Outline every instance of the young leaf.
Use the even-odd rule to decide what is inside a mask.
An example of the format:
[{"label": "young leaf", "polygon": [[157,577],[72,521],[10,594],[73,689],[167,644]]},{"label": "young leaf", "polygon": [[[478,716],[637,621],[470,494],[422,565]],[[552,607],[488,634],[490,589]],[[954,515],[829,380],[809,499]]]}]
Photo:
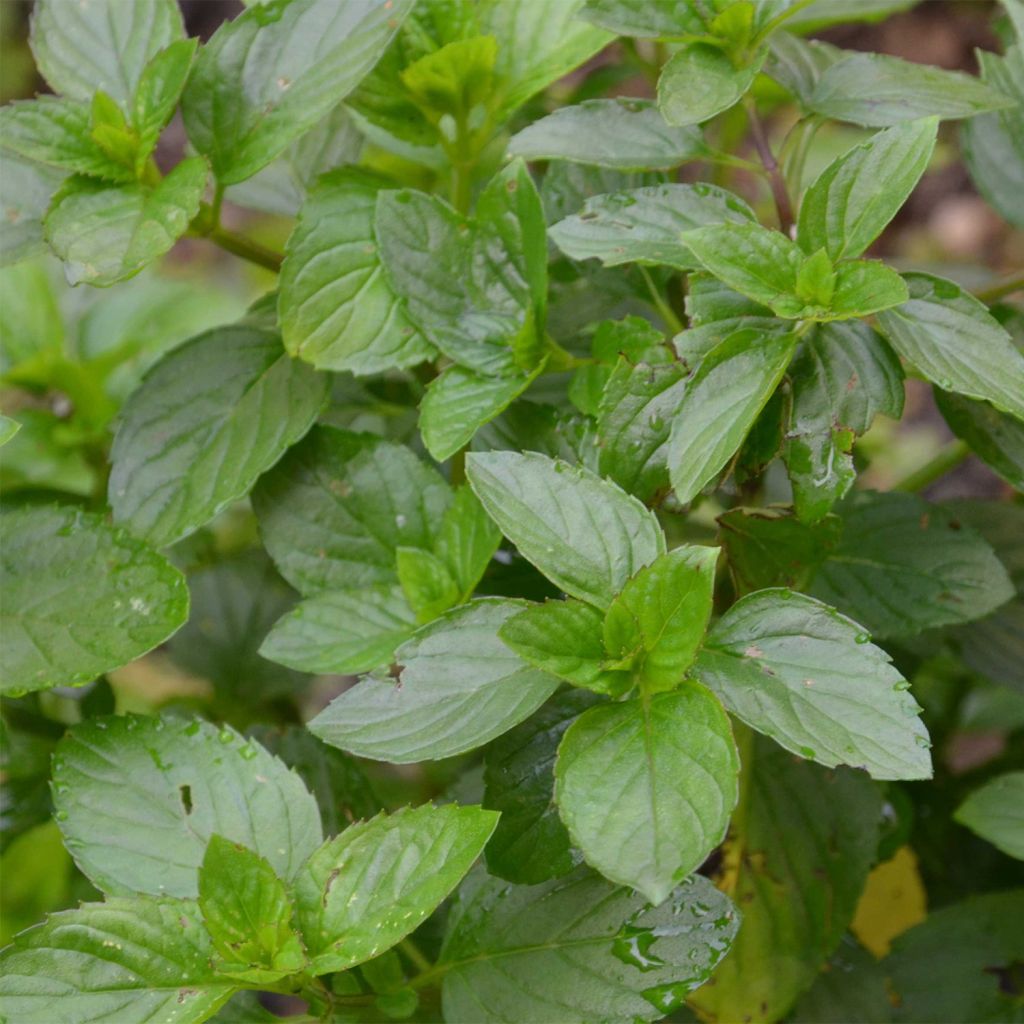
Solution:
[{"label": "young leaf", "polygon": [[214,950],[195,903],[188,900],[135,898],[83,904],[78,908],[49,916],[43,923],[21,934],[0,956],[0,1008],[7,1019],[24,1024],[53,1024],[56,1006],[62,1019],[86,1022],[115,1021],[121,1024],[147,1024],[157,1019],[173,1024],[201,1024],[228,1000],[235,988],[231,980],[216,974],[210,964]]},{"label": "young leaf", "polygon": [[390,663],[395,649],[411,636],[416,627],[416,619],[401,588],[390,584],[367,585],[357,590],[326,591],[304,600],[275,624],[260,647],[260,653],[269,660],[314,674],[357,674]]},{"label": "young leaf", "polygon": [[654,5],[647,0],[586,0],[579,14],[583,18],[621,35],[652,38],[667,38],[706,34],[707,27],[697,6],[690,0],[665,0]]},{"label": "young leaf", "polygon": [[806,252],[811,253],[823,247],[833,261],[861,255],[892,219],[910,195],[929,163],[936,140],[938,118],[931,117],[886,129],[831,163],[807,191],[801,203],[797,239]]},{"label": "young leaf", "polygon": [[198,44],[196,39],[175,41],[151,58],[142,73],[132,100],[131,124],[138,138],[135,169],[138,176],[143,173],[146,161],[152,152],[161,133],[173,115],[186,82]]},{"label": "young leaf", "polygon": [[542,363],[533,373],[515,373],[508,376],[489,377],[459,366],[449,366],[428,385],[420,409],[419,426],[425,447],[436,461],[445,461],[470,442],[478,429],[503,411],[524,392],[543,369]]},{"label": "young leaf", "polygon": [[112,467],[108,492],[115,519],[157,547],[167,546],[194,531],[251,489],[257,478],[311,428],[326,398],[328,379],[287,356],[275,332],[239,325],[212,329],[173,351],[152,369],[125,405],[111,454]]},{"label": "young leaf", "polygon": [[451,892],[479,856],[497,824],[498,814],[478,807],[449,804],[439,807],[427,805],[403,810],[352,826],[314,851],[294,882],[297,917],[314,974],[342,971],[382,953],[418,927]]},{"label": "young leaf", "polygon": [[708,150],[700,131],[694,127],[678,128],[668,125],[654,103],[648,100],[619,97],[589,100],[576,105],[561,108],[526,127],[509,141],[508,154],[530,160],[563,160],[623,170],[646,169],[669,169],[706,155]]},{"label": "young leaf", "polygon": [[633,573],[665,551],[664,537],[653,514],[619,488],[588,471],[535,453],[494,452],[470,454],[467,458],[467,474],[474,491],[503,533],[515,544],[521,554],[565,592],[604,609]]},{"label": "young leaf", "polygon": [[795,335],[743,328],[731,334],[711,351],[688,384],[674,414],[666,457],[672,486],[680,503],[690,502],[723,469],[739,448],[757,417],[772,395],[788,365],[796,343]]},{"label": "young leaf", "polygon": [[564,253],[574,259],[599,258],[604,266],[615,266],[632,262],[669,266],[679,270],[692,270],[700,265],[688,246],[680,238],[680,234],[705,225],[728,222],[745,223],[755,220],[754,214],[743,200],[724,190],[711,185],[662,184],[594,197],[587,200],[581,213],[565,218],[550,229],[550,237]]},{"label": "young leaf", "polygon": [[136,178],[132,167],[111,157],[91,136],[90,108],[85,104],[50,96],[42,96],[32,100],[17,101],[0,108],[0,137],[5,148],[26,159],[68,172],[91,175],[113,182],[131,182]]},{"label": "young leaf", "polygon": [[861,627],[816,600],[782,589],[759,591],[740,600],[712,627],[692,673],[721,699],[727,709],[751,727],[772,737],[789,751],[832,768],[843,763],[865,769],[874,777],[882,779],[915,779],[931,777],[930,742],[908,685],[884,651],[870,643]]},{"label": "young leaf", "polygon": [[576,686],[616,696],[625,692],[631,685],[630,673],[606,665],[610,660],[602,640],[602,614],[598,609],[581,601],[570,599],[562,601],[547,601],[543,604],[530,606],[507,621],[500,630],[500,637],[510,648],[531,664]]},{"label": "young leaf", "polygon": [[1010,416],[995,409],[988,403],[958,395],[935,388],[933,392],[935,403],[950,429],[956,436],[967,442],[972,452],[1018,491],[1024,492],[1024,421]]},{"label": "young leaf", "polygon": [[604,647],[612,660],[631,659],[633,675],[642,692],[648,694],[674,689],[682,682],[684,673],[696,655],[711,615],[715,572],[719,549],[682,546],[662,556],[631,578],[609,607],[603,623]]},{"label": "young leaf", "polygon": [[564,732],[581,713],[598,703],[599,697],[584,690],[570,689],[558,693],[531,717],[491,743],[485,750],[483,806],[501,813],[499,823],[486,849],[487,868],[491,874],[522,885],[533,885],[566,874],[580,862],[580,855],[571,849],[570,840],[553,800],[555,758],[558,745]]},{"label": "young leaf", "polygon": [[205,159],[193,157],[182,161],[153,188],[141,184],[116,186],[85,178],[71,178],[59,191],[44,221],[44,235],[54,251],[65,263],[65,274],[70,284],[87,283],[98,286],[106,286],[131,277],[148,264],[166,254],[183,234],[198,211],[208,175]]},{"label": "young leaf", "polygon": [[788,372],[792,385],[792,407],[782,452],[793,489],[795,510],[803,522],[819,521],[839,498],[843,497],[856,478],[851,451],[855,436],[863,434],[879,412],[896,420],[902,414],[904,398],[903,372],[897,357],[872,329],[860,321],[819,325],[803,338]]},{"label": "young leaf", "polygon": [[603,390],[598,411],[599,471],[642,501],[648,501],[659,492],[668,488],[667,445],[674,415],[689,382],[686,366],[681,362],[672,362],[661,365],[633,364],[621,358]]},{"label": "young leaf", "polygon": [[1024,861],[1024,772],[1005,772],[993,778],[971,793],[956,811],[955,817],[957,821],[985,839],[1010,856]]},{"label": "young leaf", "polygon": [[482,876],[471,878],[461,889],[440,956],[446,968],[442,991],[445,1020],[473,1020],[489,1024],[515,1019],[581,1024],[596,1020],[617,1024],[658,1020],[680,1007],[690,992],[708,978],[728,950],[739,926],[739,912],[708,880],[696,875],[675,889],[669,901],[659,908],[648,907],[641,896],[611,884],[583,867],[567,877],[539,886],[515,886]]},{"label": "young leaf", "polygon": [[977,619],[996,609],[1013,596],[1013,588],[1005,569],[987,543],[972,529],[962,526],[951,513],[910,494],[857,492],[839,509],[843,524],[841,539],[815,574],[808,592],[841,610],[878,637],[914,635],[924,629]]},{"label": "young leaf", "polygon": [[104,892],[115,894],[137,893],[196,897],[197,878],[210,836],[216,833],[263,856],[280,877],[289,880],[323,839],[317,804],[297,776],[257,744],[246,740],[228,726],[218,728],[201,720],[133,715],[91,719],[72,728],[56,748],[53,780],[57,820],[78,866]]},{"label": "young leaf", "polygon": [[451,489],[435,470],[422,463],[408,448],[373,437],[320,426],[260,480],[252,496],[264,544],[284,577],[306,596],[326,590],[347,590],[368,584],[397,582],[394,553],[399,546],[431,549],[435,528],[451,501]]},{"label": "young leaf", "polygon": [[381,56],[412,5],[411,0],[370,0],[357,4],[339,4],[332,0],[278,0],[268,6],[259,3],[221,26],[199,54],[181,102],[189,138],[199,152],[208,156],[218,182],[225,185],[240,182],[252,176],[324,117],[357,85]]},{"label": "young leaf", "polygon": [[863,773],[841,768],[832,772],[796,758],[767,740],[755,740],[744,758],[743,771],[750,776],[743,810],[735,816],[723,851],[725,867],[717,879],[719,887],[742,909],[743,922],[729,955],[715,973],[715,984],[705,986],[690,998],[701,1013],[724,1021],[784,1018],[798,995],[808,988],[848,928],[876,854],[882,810],[881,790]]},{"label": "young leaf", "polygon": [[583,0],[562,0],[540,4],[532,0],[487,0],[480,7],[480,32],[500,40],[494,77],[500,84],[495,119],[499,122],[506,120],[512,112],[541,90],[569,73],[611,42],[613,38],[610,34],[577,18]]},{"label": "young leaf", "polygon": [[828,314],[814,318],[825,320],[839,320],[865,316],[896,306],[906,301],[909,296],[908,287],[898,273],[881,262],[865,260],[854,260],[841,262],[836,269],[835,285]]},{"label": "young leaf", "polygon": [[681,126],[700,124],[736,104],[749,89],[758,73],[766,55],[765,49],[741,64],[736,64],[720,46],[699,41],[684,44],[663,67],[658,83],[658,106],[669,125]]},{"label": "young leaf", "polygon": [[964,118],[1012,106],[1012,100],[972,76],[927,65],[911,63],[892,56],[875,53],[851,53],[825,70],[808,100],[808,107],[817,114],[870,127],[883,127],[934,116],[943,120]]},{"label": "young leaf", "polygon": [[443,561],[431,552],[416,548],[401,547],[396,550],[396,567],[400,585],[419,623],[430,622],[459,602],[460,592],[458,585],[449,572]]},{"label": "young leaf", "polygon": [[97,89],[107,93],[126,110],[151,58],[184,35],[180,10],[175,0],[139,0],[127,6],[116,0],[95,0],[69,5],[58,0],[39,0],[33,10],[30,42],[37,66],[55,91],[75,100],[91,101]]},{"label": "young leaf", "polygon": [[1021,198],[1024,193],[1024,48],[1019,42],[1002,57],[982,50],[976,51],[983,81],[1016,101],[1016,106],[965,120],[961,128],[961,147],[965,163],[977,188],[1005,219],[1018,227],[1024,227],[1024,205]]},{"label": "young leaf", "polygon": [[216,951],[215,968],[220,973],[246,982],[270,982],[303,969],[307,961],[300,938],[291,925],[294,906],[285,886],[265,859],[244,846],[214,834],[210,839],[199,870],[198,903],[204,924]]},{"label": "young leaf", "polygon": [[378,254],[373,224],[377,203],[377,189],[351,174],[335,173],[324,177],[303,204],[295,230],[289,239],[281,274],[278,304],[282,335],[288,351],[320,368],[364,374],[412,365],[430,358],[435,351],[404,313],[400,300],[388,281]]},{"label": "young leaf", "polygon": [[878,319],[880,329],[896,350],[930,380],[944,390],[991,402],[999,410],[1024,420],[1024,355],[1016,349],[1008,333],[992,316],[984,305],[953,282],[927,274],[909,273],[904,278],[909,288],[910,299],[897,308],[882,312]]},{"label": "young leaf", "polygon": [[462,601],[468,600],[482,577],[501,540],[501,534],[467,483],[456,491],[452,503],[445,512],[437,531],[435,542],[435,552],[445,563],[460,587]]},{"label": "young leaf", "polygon": [[655,907],[667,900],[674,887],[702,862],[723,837],[737,797],[738,759],[728,718],[716,698],[698,684],[687,683],[674,692],[599,706],[582,714],[563,736],[556,765],[556,799],[563,821],[588,863],[609,879],[639,890]]},{"label": "young leaf", "polygon": [[522,603],[491,599],[476,601],[456,609],[422,629],[396,651],[395,660],[403,668],[397,681],[370,677],[340,695],[308,725],[311,731],[324,741],[358,756],[399,763],[435,760],[474,749],[525,719],[555,691],[559,680],[526,664],[499,639],[498,632],[503,623],[523,607]]},{"label": "young leaf", "polygon": [[1,567],[4,594],[0,664],[1,691],[8,695],[83,683],[141,656],[165,640],[184,623],[188,615],[188,592],[183,575],[154,550],[108,525],[98,516],[70,507],[30,506],[6,509],[0,516],[0,533],[4,555]]}]

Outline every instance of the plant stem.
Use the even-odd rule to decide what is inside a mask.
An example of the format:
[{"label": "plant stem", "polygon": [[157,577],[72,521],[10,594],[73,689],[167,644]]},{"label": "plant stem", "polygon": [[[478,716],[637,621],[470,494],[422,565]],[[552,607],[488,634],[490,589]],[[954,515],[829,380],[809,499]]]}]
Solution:
[{"label": "plant stem", "polygon": [[986,289],[973,293],[982,302],[988,304],[1015,292],[1024,290],[1024,274],[1018,274]]},{"label": "plant stem", "polygon": [[646,267],[638,264],[638,269],[646,284],[653,304],[669,329],[676,334],[680,333],[686,328],[675,312],[658,290]]},{"label": "plant stem", "polygon": [[205,237],[226,251],[255,264],[276,273],[280,271],[283,260],[282,255],[244,236],[236,234],[217,225]]},{"label": "plant stem", "polygon": [[940,478],[966,460],[971,453],[971,448],[963,441],[958,439],[948,443],[930,460],[895,484],[893,489],[899,491],[918,492]]},{"label": "plant stem", "polygon": [[401,941],[398,945],[399,949],[420,972],[424,973],[432,969],[433,965],[429,959],[419,948],[413,939],[407,938]]},{"label": "plant stem", "polygon": [[768,174],[775,206],[781,229],[789,237],[795,221],[792,203],[790,199],[788,189],[778,163],[771,149],[763,126],[753,101],[748,100],[745,105],[747,110],[752,137],[762,163]]}]

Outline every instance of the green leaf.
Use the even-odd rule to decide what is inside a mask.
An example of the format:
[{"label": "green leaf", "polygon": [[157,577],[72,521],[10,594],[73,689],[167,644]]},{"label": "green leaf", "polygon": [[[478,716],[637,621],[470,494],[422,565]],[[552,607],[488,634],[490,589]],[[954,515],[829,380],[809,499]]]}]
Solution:
[{"label": "green leaf", "polygon": [[634,679],[644,694],[676,689],[697,653],[711,614],[718,549],[684,545],[662,556],[633,576],[609,606],[603,625],[604,645],[609,657],[616,661],[631,659]]},{"label": "green leaf", "polygon": [[610,880],[638,889],[655,907],[667,900],[674,887],[701,863],[724,836],[737,796],[739,763],[728,718],[716,698],[698,684],[688,683],[674,692],[599,706],[582,714],[563,736],[556,765],[556,799],[563,821],[588,863]]},{"label": "green leaf", "polygon": [[642,500],[648,501],[659,492],[669,488],[667,446],[674,413],[690,381],[684,363],[672,362],[661,365],[633,364],[621,358],[604,388],[598,411],[599,470],[621,487]]},{"label": "green leaf", "polygon": [[550,237],[564,253],[574,259],[599,258],[604,266],[615,266],[632,262],[668,266],[684,271],[698,268],[699,262],[687,244],[680,239],[680,234],[705,225],[729,222],[744,223],[754,221],[754,214],[742,199],[713,185],[663,184],[594,197],[587,200],[581,213],[565,218],[550,228]]},{"label": "green leaf", "polygon": [[991,315],[984,305],[952,282],[928,274],[910,273],[904,276],[911,297],[899,307],[879,314],[879,328],[896,350],[930,380],[944,390],[991,402],[999,410],[1024,420],[1024,355],[1016,349],[1008,333]]},{"label": "green leaf", "polygon": [[852,321],[815,326],[803,339],[788,372],[792,388],[792,405],[783,451],[798,516],[806,522],[818,522],[853,485],[855,474],[852,453],[854,437],[865,433],[878,413],[897,419],[902,415],[904,398],[903,372],[898,359],[874,331],[862,322]]},{"label": "green leaf", "polygon": [[482,876],[472,878],[461,888],[441,954],[446,969],[442,990],[445,1019],[495,1024],[511,1019],[579,1024],[599,1020],[613,1024],[658,1020],[680,1006],[690,991],[702,984],[728,950],[739,926],[739,912],[705,879],[697,875],[683,883],[662,907],[649,908],[640,895],[613,885],[591,871],[582,870],[539,887],[515,886]]},{"label": "green leaf", "polygon": [[773,33],[769,41],[769,54],[763,69],[766,75],[772,78],[794,95],[803,107],[807,106],[815,88],[822,75],[831,65],[844,58],[846,52],[831,44],[821,40],[806,40],[788,32],[780,31]]},{"label": "green leaf", "polygon": [[172,1024],[201,1024],[226,1002],[235,989],[230,979],[217,976],[209,964],[213,949],[195,903],[187,900],[134,898],[83,904],[77,909],[51,915],[41,924],[23,933],[1,954],[0,1007],[6,1018],[19,1024],[53,1024],[55,1007],[60,1007],[60,1018],[88,1024],[116,1021],[120,1024],[147,1024],[157,1019]]},{"label": "green leaf", "polygon": [[607,665],[609,658],[602,641],[603,616],[598,609],[581,601],[570,599],[562,601],[552,600],[529,607],[507,621],[500,630],[499,636],[511,649],[531,664],[576,686],[611,695],[620,695],[630,688],[631,682],[630,674]]},{"label": "green leaf", "polygon": [[888,654],[870,642],[860,626],[814,599],[783,589],[759,591],[739,600],[712,628],[692,672],[721,699],[726,708],[749,726],[771,737],[791,752],[830,767],[842,764],[862,768],[878,779],[915,779],[931,777],[930,741],[907,683],[892,665]]},{"label": "green leaf", "polygon": [[388,280],[378,254],[373,226],[378,191],[371,185],[345,172],[326,176],[310,194],[300,210],[298,223],[288,242],[281,273],[278,305],[283,339],[288,351],[320,368],[366,374],[413,365],[431,357],[435,351],[409,319]]},{"label": "green leaf", "polygon": [[111,453],[109,499],[116,520],[156,546],[167,546],[192,532],[251,489],[258,477],[311,428],[326,398],[327,379],[287,356],[275,332],[238,324],[211,330],[174,350],[155,366],[126,403]]},{"label": "green leaf", "polygon": [[497,40],[492,36],[475,36],[465,39],[455,40],[417,59],[401,72],[400,78],[415,105],[435,124],[446,114],[457,119],[469,117],[475,108],[486,104],[493,89],[493,73],[498,52]]},{"label": "green leaf", "polygon": [[64,177],[62,172],[19,158],[0,147],[0,208],[4,211],[5,227],[0,236],[0,268],[47,252],[42,232],[42,221],[52,195],[56,191]]},{"label": "green leaf", "polygon": [[142,185],[109,185],[88,178],[71,178],[59,191],[44,221],[44,233],[53,250],[65,262],[65,274],[70,284],[87,283],[98,286],[106,286],[131,277],[148,264],[166,254],[184,233],[198,212],[208,175],[205,159],[194,157],[185,159],[153,188]]},{"label": "green leaf", "polygon": [[543,365],[533,372],[499,377],[488,377],[459,366],[449,366],[428,385],[420,409],[419,426],[425,448],[438,461],[445,461],[470,442],[479,428],[501,413],[524,392],[543,369]]},{"label": "green leaf", "polygon": [[19,432],[20,424],[13,419],[0,413],[0,446],[5,444]]},{"label": "green leaf", "polygon": [[69,730],[56,749],[53,775],[56,815],[67,845],[80,869],[103,891],[117,895],[136,893],[196,897],[198,873],[211,834],[243,844],[266,859],[277,874],[289,880],[323,839],[317,804],[297,776],[257,744],[246,740],[228,726],[217,727],[198,719],[130,715],[90,719]]},{"label": "green leaf", "polygon": [[451,501],[451,490],[441,476],[404,447],[369,435],[362,435],[319,426],[262,478],[253,493],[253,505],[259,521],[263,543],[284,577],[306,596],[326,590],[347,590],[369,584],[397,582],[394,553],[399,546],[431,549],[435,528]]},{"label": "green leaf", "polygon": [[843,522],[842,537],[813,577],[809,593],[843,611],[877,637],[910,636],[924,629],[978,619],[1013,597],[1013,588],[1008,575],[990,547],[972,528],[962,526],[954,515],[911,494],[857,492],[839,509]]},{"label": "green leaf", "polygon": [[276,697],[298,694],[309,681],[299,673],[285,670],[261,657],[257,652],[270,626],[295,603],[295,593],[278,575],[269,559],[261,551],[249,550],[190,571],[188,579],[191,606],[189,620],[170,640],[166,649],[176,666],[211,683],[218,699],[225,702],[238,701],[255,711],[260,703]]},{"label": "green leaf", "polygon": [[183,39],[172,43],[153,57],[143,71],[132,100],[131,122],[138,139],[135,171],[140,177],[143,172],[146,160],[152,152],[161,133],[175,112],[195,56],[198,43],[196,39]]},{"label": "green leaf", "polygon": [[566,593],[605,609],[633,573],[665,551],[665,541],[655,516],[638,501],[587,470],[534,453],[494,452],[470,454],[467,458],[467,474],[475,493],[504,534],[516,545],[520,553]]},{"label": "green leaf", "polygon": [[915,0],[813,0],[808,6],[797,8],[787,15],[787,27],[802,32],[812,32],[839,22],[861,22],[872,23],[881,21],[894,14],[914,6]]},{"label": "green leaf", "polygon": [[411,636],[416,627],[416,619],[401,588],[390,584],[362,586],[359,590],[326,591],[304,600],[275,624],[260,647],[260,654],[272,661],[314,674],[358,674],[389,663],[396,648]]},{"label": "green leaf", "polygon": [[184,577],[162,557],[144,544],[109,526],[98,516],[70,507],[29,506],[6,509],[0,516],[0,535],[3,549],[2,572],[4,596],[0,688],[7,695],[83,683],[139,657],[164,641],[184,623],[188,614],[188,594]]},{"label": "green leaf", "polygon": [[887,1024],[892,1021],[892,1007],[888,998],[884,973],[878,961],[853,938],[847,934],[842,940],[837,950],[828,960],[809,989],[799,998],[790,1020],[795,1024],[820,1024],[824,1021],[857,1021]]},{"label": "green leaf", "polygon": [[227,186],[251,177],[329,113],[357,85],[379,59],[411,7],[411,0],[371,0],[367,2],[338,4],[332,0],[277,0],[250,8],[233,20],[224,23],[199,53],[181,102],[189,138],[199,152],[209,157],[217,181]]},{"label": "green leaf", "polygon": [[934,116],[943,120],[965,118],[1011,106],[1013,101],[973,76],[906,61],[887,55],[875,53],[851,53],[825,70],[808,100],[808,107],[817,114],[870,127],[883,127]]},{"label": "green leaf", "polygon": [[906,284],[897,272],[879,261],[865,260],[856,260],[841,262],[836,269],[836,278],[830,313],[816,318],[825,320],[846,319],[865,316],[905,303],[909,295]]},{"label": "green leaf", "polygon": [[499,84],[497,109],[494,116],[497,121],[503,121],[528,99],[582,64],[614,39],[610,34],[577,18],[583,0],[485,0],[480,6],[479,17],[480,32],[500,40],[494,76]]},{"label": "green leaf", "polygon": [[555,758],[558,745],[565,731],[579,714],[596,704],[600,698],[584,690],[572,689],[559,692],[531,717],[491,743],[485,752],[483,805],[501,813],[499,823],[486,849],[487,868],[491,874],[522,885],[533,885],[566,874],[580,862],[579,854],[572,850],[569,838],[553,800]]},{"label": "green leaf", "polygon": [[955,817],[957,821],[985,839],[1010,856],[1024,861],[1024,772],[1005,772],[993,778],[971,793],[956,811]]},{"label": "green leaf", "polygon": [[973,452],[1013,487],[1019,491],[1024,491],[1024,422],[999,411],[986,402],[968,398],[935,388],[933,393],[937,407],[952,432],[967,443]]},{"label": "green leaf", "polygon": [[725,1021],[750,1019],[781,1020],[799,995],[810,986],[824,962],[839,943],[852,918],[876,852],[883,803],[879,789],[865,774],[847,769],[830,771],[797,759],[767,740],[758,740],[745,755],[743,769],[749,778],[744,807],[734,818],[724,850],[725,869],[718,884],[742,910],[744,921],[730,953],[714,973],[712,982],[691,997],[691,1004],[703,1015]]},{"label": "green leaf", "polygon": [[784,374],[796,344],[795,335],[743,328],[731,334],[708,354],[689,383],[674,413],[666,457],[672,486],[680,503],[689,502],[718,475],[737,451]]},{"label": "green leaf", "polygon": [[396,651],[396,662],[403,667],[397,681],[370,677],[340,695],[308,725],[312,732],[324,741],[356,755],[396,763],[435,760],[477,748],[525,719],[556,690],[558,679],[528,665],[502,643],[497,633],[504,622],[523,607],[522,603],[491,599],[475,601],[452,611],[422,629]]},{"label": "green leaf", "polygon": [[1018,227],[1024,227],[1024,205],[1020,200],[1024,189],[1024,47],[1019,43],[1002,56],[979,50],[977,56],[983,81],[1016,101],[1016,106],[965,120],[961,128],[961,150],[972,179],[980,192],[1006,220]]},{"label": "green leaf", "polygon": [[72,99],[91,101],[97,89],[107,93],[126,110],[150,59],[184,34],[180,11],[174,0],[139,0],[127,6],[116,0],[95,0],[69,5],[58,0],[39,0],[33,11],[30,42],[37,66],[54,90]]},{"label": "green leaf", "polygon": [[459,602],[460,592],[458,585],[441,559],[431,552],[416,548],[399,547],[396,553],[398,578],[409,604],[420,623],[430,622]]},{"label": "green leaf", "polygon": [[861,255],[892,219],[910,195],[929,163],[935,144],[939,119],[933,117],[887,128],[831,163],[807,190],[800,207],[797,241],[809,254],[823,247],[833,261]]},{"label": "green leaf", "polygon": [[762,50],[745,63],[737,65],[720,46],[697,41],[688,43],[675,53],[662,69],[657,88],[659,110],[669,124],[680,126],[699,124],[730,108],[741,99],[751,86],[765,58],[766,51]]},{"label": "green leaf", "polygon": [[468,600],[482,577],[501,540],[501,534],[469,486],[465,484],[456,491],[452,503],[445,512],[437,531],[435,542],[435,552],[445,563],[461,589],[461,600]]},{"label": "green leaf", "polygon": [[418,927],[455,887],[483,850],[497,823],[498,814],[478,807],[450,805],[408,808],[352,826],[314,851],[294,882],[299,923],[315,975],[343,970],[379,955]]},{"label": "green leaf", "polygon": [[[65,849],[57,823],[50,818],[30,827],[11,838],[12,829],[5,827],[5,847],[0,858],[0,873],[5,879],[0,898],[0,941],[7,947],[16,934],[37,923],[49,912],[69,905],[73,865],[70,856]],[[4,825],[8,826],[16,805],[17,784],[13,790],[5,765],[5,788]],[[50,807],[41,800],[39,818],[48,818]],[[9,747],[8,734],[5,727],[4,744]]]},{"label": "green leaf", "polygon": [[669,169],[707,155],[708,149],[699,130],[694,127],[676,128],[668,125],[654,103],[648,100],[618,97],[609,99],[596,99],[561,108],[526,127],[509,141],[508,154],[530,160],[562,160],[624,170],[643,169]]},{"label": "green leaf", "polygon": [[934,1024],[952,1019],[994,1023],[1019,1017],[1019,995],[1015,981],[1024,941],[1024,889],[980,894],[931,912],[926,920],[897,938],[892,952],[883,963],[887,976],[887,988],[899,1002],[894,1019]]},{"label": "green leaf", "polygon": [[199,871],[199,909],[216,953],[213,963],[217,972],[247,982],[271,982],[302,969],[307,961],[300,938],[291,925],[294,906],[285,886],[265,859],[244,846],[215,834],[210,837]]},{"label": "green leaf", "polygon": [[653,4],[646,0],[587,0],[578,16],[622,35],[640,37],[667,38],[705,34],[707,29],[700,12],[692,0],[666,0]]},{"label": "green leaf", "polygon": [[116,182],[131,182],[135,176],[133,168],[113,158],[93,140],[91,133],[90,109],[88,105],[52,96],[44,96],[31,100],[17,101],[0,108],[0,137],[5,148],[25,159],[70,172],[90,175]]}]

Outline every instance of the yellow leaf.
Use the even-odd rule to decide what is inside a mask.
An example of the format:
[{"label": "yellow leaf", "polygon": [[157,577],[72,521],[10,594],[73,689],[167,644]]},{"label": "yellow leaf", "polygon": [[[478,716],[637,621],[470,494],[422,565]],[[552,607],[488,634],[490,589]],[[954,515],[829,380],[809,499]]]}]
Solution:
[{"label": "yellow leaf", "polygon": [[850,928],[862,945],[879,958],[888,954],[892,940],[926,917],[926,894],[919,874],[916,855],[908,845],[899,848],[893,858],[875,867],[870,873]]}]

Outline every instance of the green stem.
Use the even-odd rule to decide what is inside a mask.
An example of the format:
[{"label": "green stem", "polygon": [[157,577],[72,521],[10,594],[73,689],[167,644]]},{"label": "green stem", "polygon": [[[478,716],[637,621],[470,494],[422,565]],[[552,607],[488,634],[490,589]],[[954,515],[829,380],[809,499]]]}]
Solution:
[{"label": "green stem", "polygon": [[401,941],[398,945],[399,949],[416,968],[421,974],[431,970],[434,966],[427,956],[421,951],[413,939],[407,938]]},{"label": "green stem", "polygon": [[933,458],[895,484],[893,489],[899,491],[918,492],[964,462],[971,453],[970,447],[963,440],[954,440],[945,445]]},{"label": "green stem", "polygon": [[646,267],[638,264],[638,269],[646,284],[653,304],[669,329],[676,335],[686,328],[675,312],[660,293]]},{"label": "green stem", "polygon": [[975,292],[975,297],[984,303],[990,304],[1014,292],[1024,290],[1024,274],[1019,274],[1004,281],[985,289]]},{"label": "green stem", "polygon": [[218,226],[213,227],[205,237],[226,251],[255,264],[276,273],[281,269],[283,258],[281,254],[263,246],[251,239]]}]

